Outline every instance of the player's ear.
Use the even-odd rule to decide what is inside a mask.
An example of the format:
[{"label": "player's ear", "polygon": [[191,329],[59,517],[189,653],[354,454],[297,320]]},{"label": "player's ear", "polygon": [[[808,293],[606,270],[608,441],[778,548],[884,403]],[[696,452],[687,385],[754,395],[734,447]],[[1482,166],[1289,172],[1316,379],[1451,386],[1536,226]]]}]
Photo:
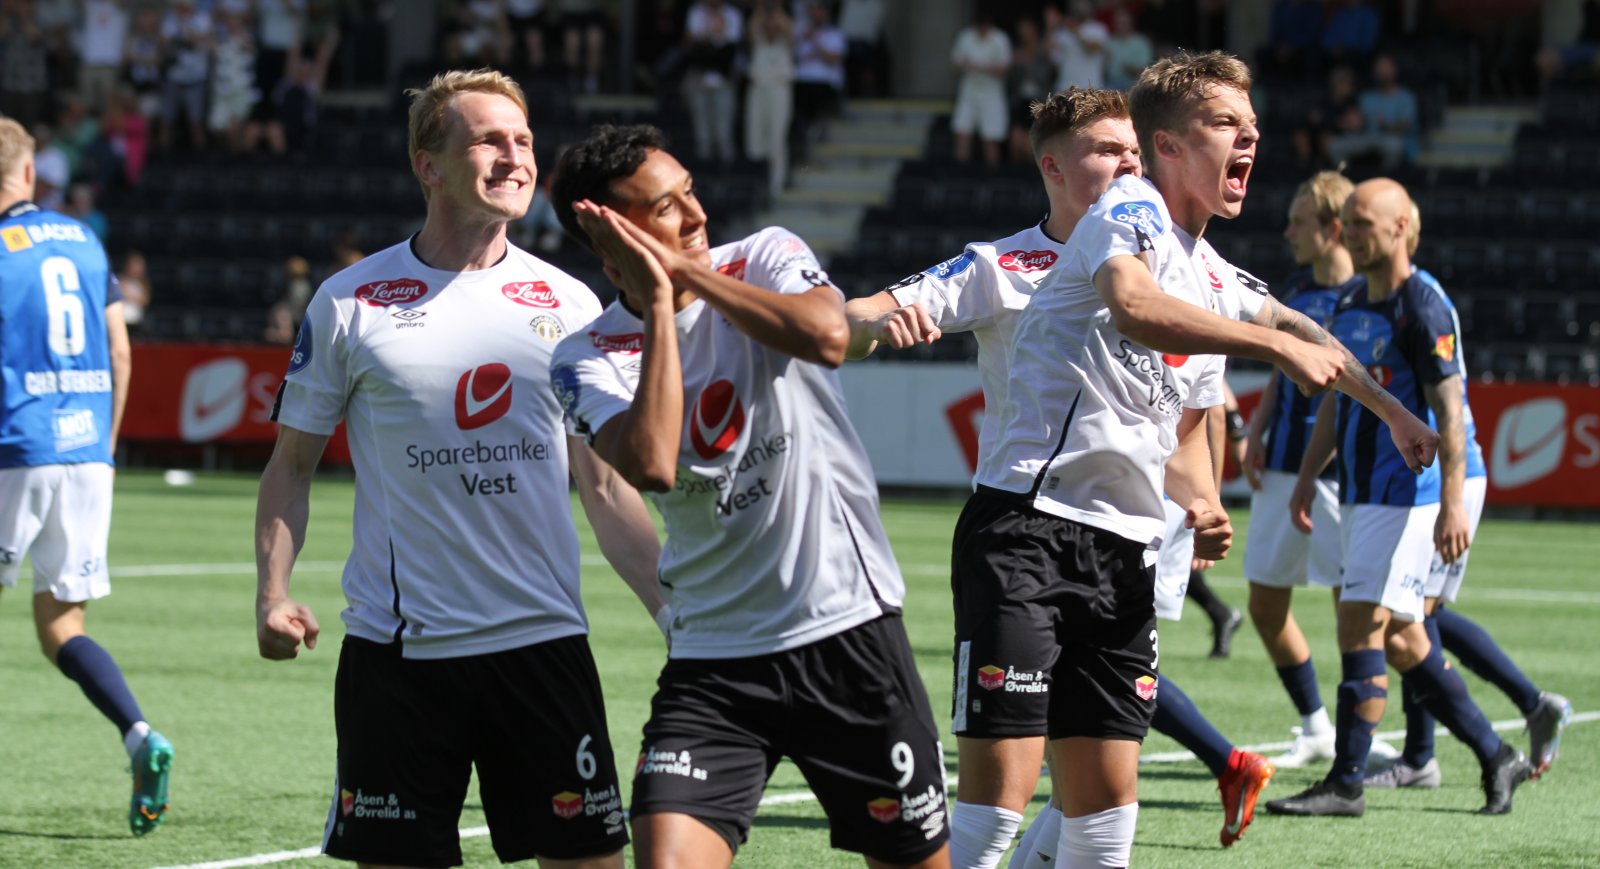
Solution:
[{"label": "player's ear", "polygon": [[1175,159],[1181,155],[1181,148],[1176,136],[1171,131],[1159,129],[1154,132],[1152,142],[1156,154],[1162,157]]},{"label": "player's ear", "polygon": [[1047,151],[1038,158],[1038,165],[1042,176],[1049,182],[1058,183],[1064,179],[1064,172],[1055,154]]},{"label": "player's ear", "polygon": [[419,149],[412,158],[414,172],[424,185],[428,187],[434,187],[441,183],[442,175],[431,153],[425,150]]}]

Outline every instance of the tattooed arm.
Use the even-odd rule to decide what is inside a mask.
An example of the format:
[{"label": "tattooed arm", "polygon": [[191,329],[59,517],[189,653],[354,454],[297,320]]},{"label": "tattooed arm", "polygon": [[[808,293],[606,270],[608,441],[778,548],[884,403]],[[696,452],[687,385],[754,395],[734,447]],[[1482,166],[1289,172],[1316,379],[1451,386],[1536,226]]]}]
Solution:
[{"label": "tattooed arm", "polygon": [[1463,408],[1463,387],[1460,375],[1453,375],[1433,384],[1423,386],[1423,392],[1436,418],[1440,438],[1438,454],[1441,474],[1440,511],[1435,527],[1434,542],[1445,563],[1454,563],[1470,545],[1471,526],[1465,508],[1464,497],[1466,442]]}]

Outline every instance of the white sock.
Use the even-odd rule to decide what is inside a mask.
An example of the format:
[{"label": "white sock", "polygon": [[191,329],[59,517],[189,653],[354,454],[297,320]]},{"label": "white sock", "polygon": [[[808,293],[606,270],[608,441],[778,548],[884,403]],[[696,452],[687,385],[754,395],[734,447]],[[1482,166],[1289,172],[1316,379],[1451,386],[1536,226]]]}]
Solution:
[{"label": "white sock", "polygon": [[950,858],[952,866],[962,869],[994,869],[1015,835],[1022,818],[1020,814],[1001,807],[966,803],[957,800],[951,814]]},{"label": "white sock", "polygon": [[1047,805],[1036,817],[1019,842],[1008,865],[1008,869],[1052,869],[1055,864],[1056,851],[1059,844],[1062,815],[1059,809],[1052,805]]},{"label": "white sock", "polygon": [[1326,706],[1322,706],[1308,715],[1302,715],[1302,733],[1309,735],[1316,735],[1334,732],[1334,728],[1328,714]]},{"label": "white sock", "polygon": [[124,743],[127,754],[132,758],[137,752],[152,729],[145,721],[138,721],[124,734]]},{"label": "white sock", "polygon": [[1139,804],[1132,803],[1090,815],[1074,818],[1064,817],[1061,824],[1057,866],[1063,869],[1106,869],[1110,867],[1127,867],[1130,861]]}]

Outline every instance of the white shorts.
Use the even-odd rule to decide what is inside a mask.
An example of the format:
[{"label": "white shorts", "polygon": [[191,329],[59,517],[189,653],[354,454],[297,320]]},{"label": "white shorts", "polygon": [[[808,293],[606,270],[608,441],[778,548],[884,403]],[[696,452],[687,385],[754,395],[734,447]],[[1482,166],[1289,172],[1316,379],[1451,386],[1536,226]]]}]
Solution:
[{"label": "white shorts", "polygon": [[[1435,549],[1424,596],[1431,598],[1438,598],[1447,603],[1455,602],[1471,552],[1470,548],[1452,564],[1445,564],[1439,552]],[[1472,545],[1476,545],[1478,528],[1486,497],[1487,483],[1486,476],[1466,478],[1464,490],[1464,506],[1467,511]]]},{"label": "white shorts", "polygon": [[1331,588],[1340,583],[1340,557],[1342,544],[1339,532],[1340,514],[1337,484],[1333,480],[1318,479],[1312,509],[1313,532],[1308,536],[1295,528],[1291,519],[1289,504],[1298,475],[1268,470],[1261,473],[1261,488],[1251,495],[1251,511],[1243,564],[1244,575],[1249,582],[1266,587],[1289,588],[1307,585],[1307,581]]},{"label": "white shorts", "polygon": [[953,110],[951,128],[953,132],[963,134],[971,133],[976,129],[981,139],[989,141],[1005,141],[1009,125],[1009,104],[1003,90],[963,89]]},{"label": "white shorts", "polygon": [[102,462],[0,469],[0,586],[15,588],[24,555],[32,556],[34,594],[48,592],[59,601],[72,603],[101,598],[111,593],[106,558],[111,515],[113,467]]},{"label": "white shorts", "polygon": [[1157,555],[1155,578],[1155,611],[1158,618],[1174,621],[1180,620],[1185,602],[1187,586],[1191,572],[1194,549],[1194,530],[1185,527],[1186,510],[1170,500],[1164,500],[1167,522],[1161,547]]},{"label": "white shorts", "polygon": [[1423,617],[1423,595],[1433,552],[1433,531],[1439,508],[1437,504],[1413,507],[1365,504],[1341,505],[1342,562],[1344,567],[1341,600],[1374,603],[1389,609],[1398,620],[1417,621]]}]

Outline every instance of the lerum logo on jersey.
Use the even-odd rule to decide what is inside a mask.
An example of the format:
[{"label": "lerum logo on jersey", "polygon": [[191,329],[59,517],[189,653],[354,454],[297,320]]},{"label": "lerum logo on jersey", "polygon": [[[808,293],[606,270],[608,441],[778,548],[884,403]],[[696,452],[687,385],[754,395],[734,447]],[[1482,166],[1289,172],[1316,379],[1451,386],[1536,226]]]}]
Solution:
[{"label": "lerum logo on jersey", "polygon": [[455,397],[455,416],[458,427],[464,431],[473,430],[487,425],[504,416],[510,408],[512,397],[511,371],[507,365],[496,362],[482,365],[463,374],[458,382]]}]

